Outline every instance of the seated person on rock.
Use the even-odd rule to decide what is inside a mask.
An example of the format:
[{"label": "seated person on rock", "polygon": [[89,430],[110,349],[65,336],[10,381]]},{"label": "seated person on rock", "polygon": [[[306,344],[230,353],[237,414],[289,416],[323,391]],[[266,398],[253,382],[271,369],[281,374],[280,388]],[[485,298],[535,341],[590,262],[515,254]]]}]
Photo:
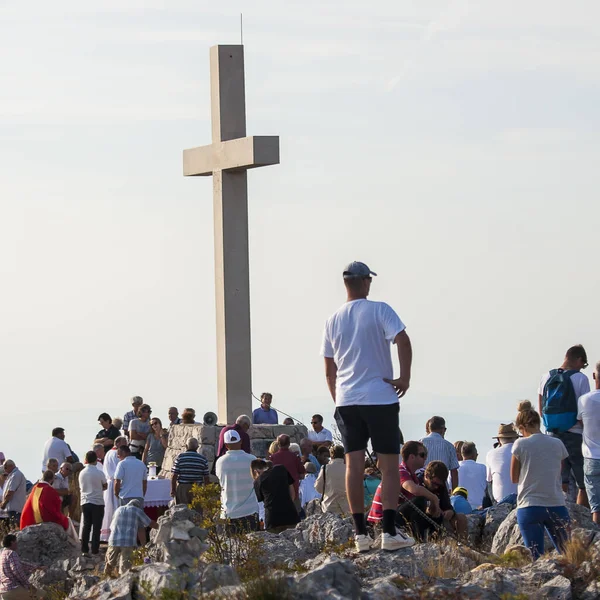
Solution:
[{"label": "seated person on rock", "polygon": [[469,501],[468,500],[468,490],[463,487],[458,487],[453,490],[452,495],[450,499],[452,506],[454,510],[457,514],[471,514],[473,510]]},{"label": "seated person on rock", "polygon": [[431,461],[426,468],[423,477],[423,484],[425,488],[438,497],[441,516],[432,519],[442,525],[449,525],[459,537],[465,537],[468,529],[468,524],[464,514],[458,514],[452,507],[446,482],[448,478],[449,472],[448,468],[442,461]]},{"label": "seated person on rock", "polygon": [[43,473],[42,480],[34,485],[27,499],[21,516],[20,527],[22,529],[35,524],[52,522],[60,525],[67,531],[69,527],[69,520],[61,511],[62,499],[52,485],[54,478],[54,473],[48,470]]}]

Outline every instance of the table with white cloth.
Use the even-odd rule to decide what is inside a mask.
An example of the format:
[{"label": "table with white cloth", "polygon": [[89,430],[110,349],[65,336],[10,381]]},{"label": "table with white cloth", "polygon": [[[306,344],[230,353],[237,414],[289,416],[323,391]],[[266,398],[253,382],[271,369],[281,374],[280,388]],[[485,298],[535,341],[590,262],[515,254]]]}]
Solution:
[{"label": "table with white cloth", "polygon": [[170,491],[171,489],[171,479],[148,479],[146,493],[144,499],[144,507],[154,507],[167,506],[171,499]]}]

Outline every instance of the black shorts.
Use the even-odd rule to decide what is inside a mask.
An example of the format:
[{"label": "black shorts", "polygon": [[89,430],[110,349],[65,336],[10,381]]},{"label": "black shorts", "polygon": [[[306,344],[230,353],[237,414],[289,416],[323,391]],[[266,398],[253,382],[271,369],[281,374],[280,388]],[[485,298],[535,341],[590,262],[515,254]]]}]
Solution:
[{"label": "black shorts", "polygon": [[343,427],[339,428],[342,435],[345,452],[362,451],[366,450],[370,438],[374,452],[378,454],[400,454],[401,432],[399,426],[399,403],[384,405],[359,405],[343,406],[338,408],[338,413],[343,422]]}]

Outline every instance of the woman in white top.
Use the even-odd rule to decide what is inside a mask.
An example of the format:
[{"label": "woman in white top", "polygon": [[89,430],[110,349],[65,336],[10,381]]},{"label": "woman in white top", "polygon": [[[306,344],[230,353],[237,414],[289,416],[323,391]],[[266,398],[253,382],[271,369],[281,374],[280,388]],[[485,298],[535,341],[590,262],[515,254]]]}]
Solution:
[{"label": "woman in white top", "polygon": [[519,405],[515,425],[523,437],[515,441],[512,449],[511,470],[511,480],[518,485],[517,512],[517,520],[525,545],[531,550],[533,558],[537,559],[544,551],[544,530],[547,531],[557,551],[562,552],[566,541],[570,534],[570,518],[566,506],[561,484],[561,463],[569,455],[562,441],[557,438],[542,434],[540,429],[541,419],[529,401],[522,401]]}]

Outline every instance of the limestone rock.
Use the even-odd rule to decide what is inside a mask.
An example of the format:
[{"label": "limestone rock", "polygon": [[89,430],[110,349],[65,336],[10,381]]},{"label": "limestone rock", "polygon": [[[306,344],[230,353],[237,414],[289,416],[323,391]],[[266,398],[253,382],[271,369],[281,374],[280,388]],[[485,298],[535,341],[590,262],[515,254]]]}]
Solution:
[{"label": "limestone rock", "polygon": [[474,548],[478,548],[481,546],[482,538],[482,534],[484,523],[484,517],[479,514],[474,513],[472,514],[466,515],[468,526],[468,545]]},{"label": "limestone rock", "polygon": [[148,599],[158,597],[166,594],[165,590],[173,594],[177,592],[181,592],[186,589],[188,582],[187,574],[180,570],[173,568],[170,564],[162,563],[153,563],[137,568],[137,587],[136,600]]},{"label": "limestone rock", "polygon": [[491,548],[493,543],[493,539],[500,526],[512,511],[514,509],[513,505],[507,504],[501,504],[489,508],[486,513],[483,524],[482,531],[481,546],[483,550],[489,551]]},{"label": "limestone rock", "polygon": [[17,533],[20,559],[42,566],[49,566],[56,561],[72,558],[80,556],[80,550],[67,535],[65,531],[60,525],[53,523],[43,523],[25,528]]},{"label": "limestone rock", "polygon": [[306,504],[305,509],[306,516],[309,517],[315,515],[322,514],[321,504],[319,499],[313,499]]},{"label": "limestone rock", "polygon": [[359,600],[361,596],[361,588],[356,567],[351,561],[340,559],[336,557],[330,557],[322,566],[298,578],[294,591],[312,598],[333,598],[338,597],[350,600]]},{"label": "limestone rock", "polygon": [[234,568],[228,565],[211,563],[204,568],[198,581],[195,587],[199,586],[203,593],[210,592],[219,588],[227,586],[236,586],[240,585],[240,580],[238,575]]},{"label": "limestone rock", "polygon": [[492,590],[499,595],[505,594],[507,595],[520,593],[521,589],[521,573],[519,569],[512,569],[499,567],[485,568],[476,568],[462,578],[463,582]]},{"label": "limestone rock", "polygon": [[[297,544],[291,539],[285,536],[284,533],[278,535],[264,531],[249,534],[253,537],[259,538],[262,542],[263,555],[262,560],[266,566],[273,567],[283,566],[293,568],[298,563],[306,560],[315,554],[306,544]],[[293,532],[294,530],[288,530]]]},{"label": "limestone rock", "polygon": [[308,544],[320,550],[326,543],[337,544],[343,544],[348,542],[354,536],[354,530],[350,519],[345,520],[333,513],[321,513],[308,518],[298,524],[296,529],[302,532],[302,539],[304,544]]},{"label": "limestone rock", "polygon": [[133,571],[129,571],[117,579],[104,579],[86,591],[70,596],[78,600],[133,600],[132,592],[137,576]]},{"label": "limestone rock", "polygon": [[560,575],[555,577],[542,586],[539,591],[542,598],[551,598],[555,600],[571,600],[572,596],[571,584],[570,580],[563,576]]}]

